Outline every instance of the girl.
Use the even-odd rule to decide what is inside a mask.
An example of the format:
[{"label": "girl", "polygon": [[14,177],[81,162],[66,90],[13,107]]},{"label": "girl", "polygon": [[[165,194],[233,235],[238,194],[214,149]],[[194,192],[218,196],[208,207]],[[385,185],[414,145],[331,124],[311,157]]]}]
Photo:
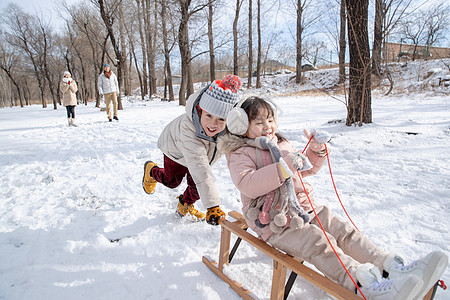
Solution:
[{"label": "girl", "polygon": [[[276,110],[272,103],[257,97],[250,97],[228,115],[227,124],[230,133],[219,139],[219,150],[225,153],[232,180],[241,193],[243,214],[249,227],[263,240],[291,255],[311,263],[326,276],[347,288],[358,293],[362,292],[367,299],[421,299],[436,282],[446,268],[448,259],[442,252],[436,251],[407,266],[403,266],[403,261],[399,256],[388,253],[376,246],[351,225],[335,216],[328,207],[317,205],[311,193],[312,187],[305,184],[306,192],[301,183],[297,170],[303,178],[316,174],[326,159],[325,139],[318,133],[310,133],[305,130],[307,138],[312,137],[309,147],[304,155],[293,147],[282,135],[276,132],[278,124]],[[360,288],[356,289],[355,285],[336,257],[321,229],[306,194],[308,194],[317,215],[339,256]],[[285,200],[293,195],[294,202]],[[381,270],[387,278],[381,277]]]},{"label": "girl", "polygon": [[194,208],[194,204],[200,197],[205,208],[207,208],[206,220],[209,224],[217,225],[220,218],[224,218],[225,214],[219,207],[220,201],[219,195],[215,185],[211,167],[220,157],[221,153],[217,151],[216,142],[217,137],[225,132],[227,114],[238,101],[237,92],[241,85],[240,77],[233,75],[228,75],[221,80],[217,80],[201,91],[190,96],[186,104],[186,112],[169,123],[162,132],[158,141],[158,146],[164,155],[164,168],[160,168],[152,161],[146,162],[144,166],[144,176],[142,182],[144,190],[147,194],[153,194],[157,181],[170,188],[178,187],[186,175],[187,187],[184,193],[178,197],[177,214],[181,217],[188,216],[196,220],[205,220],[205,214]]},{"label": "girl", "polygon": [[75,123],[75,107],[77,104],[76,91],[77,93],[77,85],[75,81],[71,77],[70,72],[66,71],[63,73],[63,77],[60,83],[60,88],[62,101],[64,106],[65,106],[67,111],[68,125],[78,127]]}]

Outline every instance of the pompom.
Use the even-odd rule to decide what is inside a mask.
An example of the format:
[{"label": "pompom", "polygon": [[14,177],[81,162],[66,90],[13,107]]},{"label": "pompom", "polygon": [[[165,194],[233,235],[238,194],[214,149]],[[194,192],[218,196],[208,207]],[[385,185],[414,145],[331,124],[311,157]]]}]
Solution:
[{"label": "pompom", "polygon": [[247,215],[247,219],[254,220],[258,219],[258,217],[261,211],[257,208],[253,207],[248,209],[246,215]]},{"label": "pompom", "polygon": [[281,214],[277,214],[274,219],[274,223],[278,226],[282,227],[282,226],[286,225],[287,221],[287,217],[284,214],[280,213]]},{"label": "pompom", "polygon": [[262,224],[268,224],[270,221],[270,217],[268,213],[266,212],[261,212],[259,215],[259,219]]},{"label": "pompom", "polygon": [[271,232],[272,231],[275,233],[280,233],[283,229],[283,227],[278,226],[273,222],[271,222],[270,225]]},{"label": "pompom", "polygon": [[256,226],[260,228],[262,228],[266,227],[266,225],[261,223],[259,220],[260,219],[257,219],[254,221]]},{"label": "pompom", "polygon": [[300,229],[303,227],[304,223],[303,219],[301,217],[295,216],[296,217],[292,217],[290,221],[290,228],[295,229],[293,230]]},{"label": "pompom", "polygon": [[269,212],[270,219],[273,220],[275,216],[279,213],[279,211],[273,208],[271,208]]},{"label": "pompom", "polygon": [[222,79],[222,83],[221,87],[225,90],[228,89],[232,91],[230,92],[237,93],[240,88],[242,84],[242,82],[239,76],[233,75],[227,75]]}]

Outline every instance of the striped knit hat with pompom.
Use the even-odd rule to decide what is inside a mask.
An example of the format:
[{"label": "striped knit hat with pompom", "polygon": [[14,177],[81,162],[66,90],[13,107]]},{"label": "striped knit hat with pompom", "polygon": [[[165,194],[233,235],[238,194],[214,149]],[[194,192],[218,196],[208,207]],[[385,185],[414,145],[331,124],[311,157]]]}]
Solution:
[{"label": "striped knit hat with pompom", "polygon": [[229,112],[239,100],[237,93],[242,84],[240,77],[233,75],[227,75],[221,80],[217,80],[211,83],[208,89],[202,94],[199,104],[200,108],[205,111],[215,116],[226,119]]}]

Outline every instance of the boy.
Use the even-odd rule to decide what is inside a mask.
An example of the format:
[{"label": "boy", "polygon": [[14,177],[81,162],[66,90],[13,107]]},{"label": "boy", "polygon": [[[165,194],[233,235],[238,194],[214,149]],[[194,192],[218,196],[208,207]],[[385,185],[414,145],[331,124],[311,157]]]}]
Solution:
[{"label": "boy", "polygon": [[[221,80],[217,80],[201,91],[190,96],[186,104],[186,113],[176,118],[165,127],[158,140],[158,146],[164,155],[164,168],[158,167],[156,163],[149,161],[145,163],[142,184],[145,192],[150,195],[155,191],[156,183],[159,182],[170,188],[178,187],[186,175],[187,181],[187,187],[183,194],[177,197],[179,201],[176,211],[180,217],[188,216],[196,220],[205,220],[212,225],[217,225],[220,218],[224,218],[225,214],[220,208],[220,198],[214,180],[211,167],[220,157],[221,153],[217,151],[216,141],[217,137],[223,134],[226,126],[226,120],[228,113],[239,100],[237,93],[241,85],[241,79],[234,75],[228,75]],[[207,211],[206,215],[195,209],[194,204],[200,197]]]}]

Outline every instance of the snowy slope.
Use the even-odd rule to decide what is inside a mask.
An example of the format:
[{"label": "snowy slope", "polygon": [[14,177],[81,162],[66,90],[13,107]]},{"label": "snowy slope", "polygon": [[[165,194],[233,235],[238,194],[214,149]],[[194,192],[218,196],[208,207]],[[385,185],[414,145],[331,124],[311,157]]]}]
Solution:
[{"label": "snowy slope", "polygon": [[[106,114],[91,104],[76,107],[78,128],[68,128],[64,109],[43,109],[39,106],[0,109],[0,299],[240,299],[235,293],[200,261],[203,254],[218,259],[220,228],[175,218],[176,197],[184,190],[185,184],[174,190],[158,185],[154,195],[144,194],[141,185],[144,162],[151,159],[160,164],[163,157],[156,145],[157,138],[166,124],[185,110],[175,102],[147,101],[124,101],[124,111],[119,111],[120,122],[107,123]],[[303,128],[323,129],[331,133],[331,165],[338,190],[346,208],[355,223],[364,234],[385,249],[402,255],[408,262],[435,250],[442,250],[449,256],[450,172],[447,153],[450,146],[450,103],[447,96],[428,96],[423,93],[406,96],[384,97],[375,93],[373,101],[373,123],[362,127],[347,127],[341,122],[346,116],[345,106],[334,98],[325,96],[307,97],[296,96],[273,98],[283,111],[280,129],[299,148],[303,148],[307,141],[302,133]],[[229,275],[243,283],[262,299],[269,299],[272,262],[257,251],[243,242],[232,265],[225,269]],[[223,158],[212,168],[222,197],[222,207],[225,211],[240,210],[239,195],[229,177],[226,162]],[[314,187],[317,200],[328,204],[336,214],[344,215],[334,192],[327,166],[308,180]],[[332,299],[320,290],[301,279],[297,279],[289,299]],[[450,292],[439,289],[436,299],[450,299]],[[450,270],[441,278],[450,284]],[[199,200],[198,207],[204,209]]]}]

